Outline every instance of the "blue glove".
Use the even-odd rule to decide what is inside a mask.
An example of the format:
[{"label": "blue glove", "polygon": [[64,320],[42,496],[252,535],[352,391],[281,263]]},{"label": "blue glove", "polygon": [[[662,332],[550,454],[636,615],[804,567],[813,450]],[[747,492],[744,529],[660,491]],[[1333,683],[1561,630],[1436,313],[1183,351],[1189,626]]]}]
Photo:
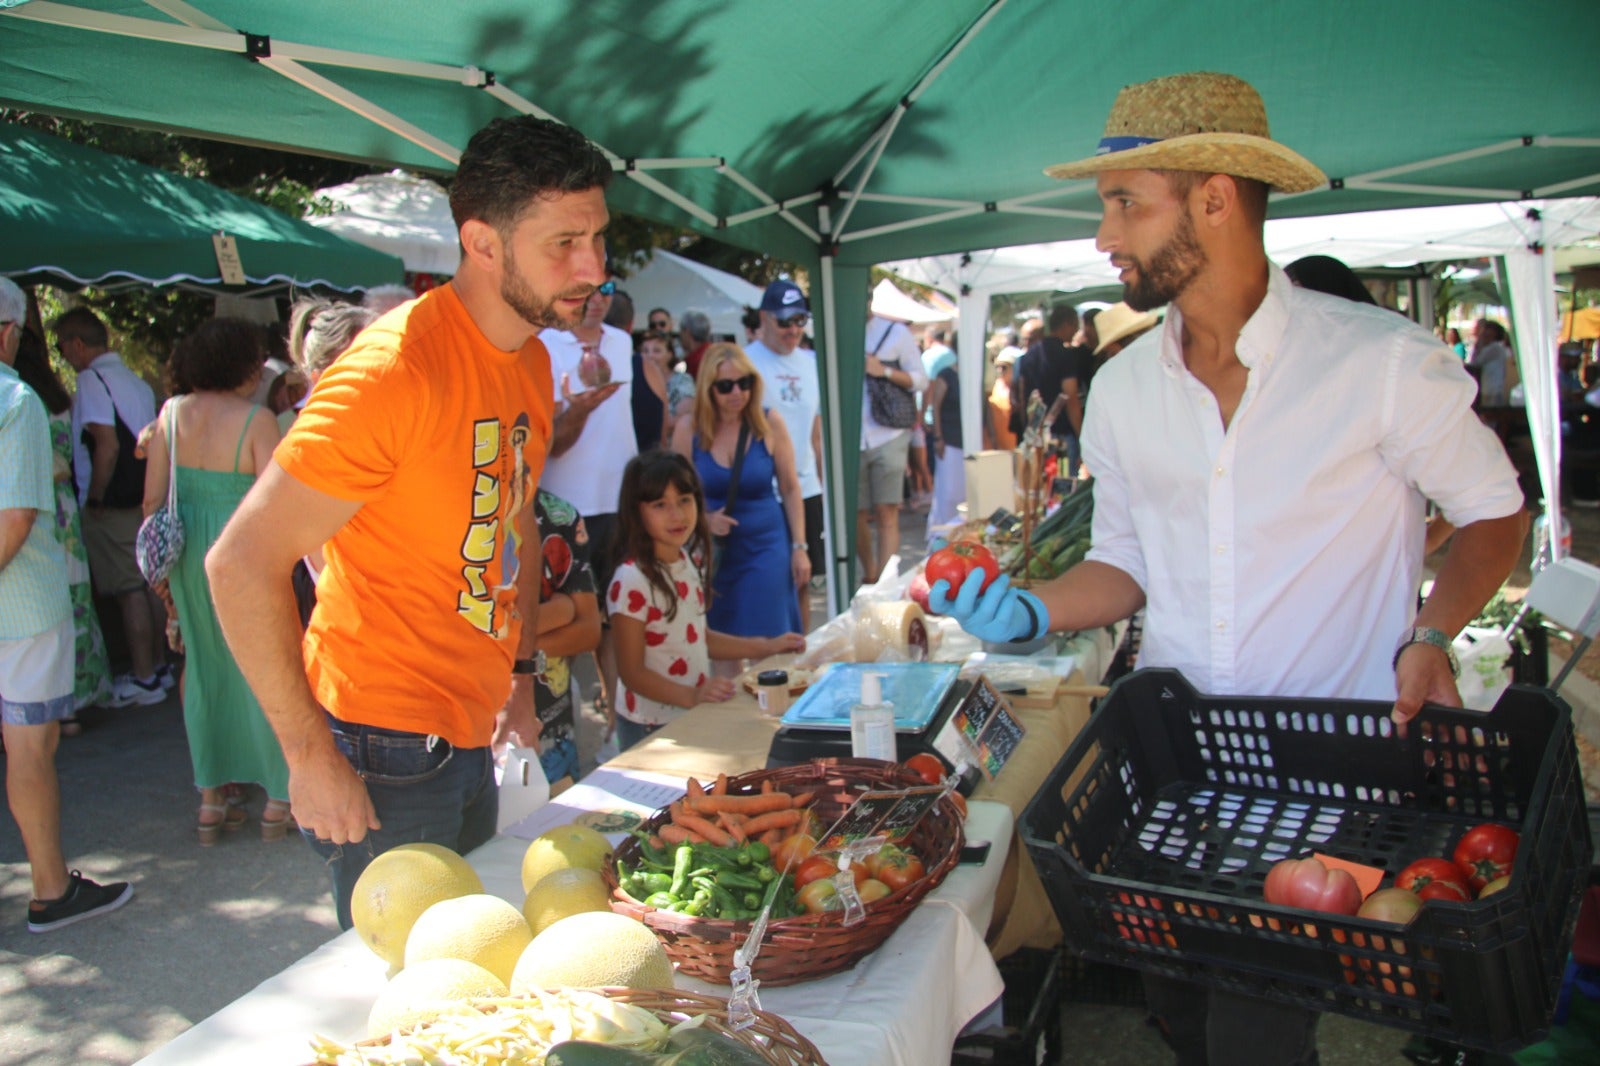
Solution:
[{"label": "blue glove", "polygon": [[970,573],[953,600],[949,598],[951,590],[948,581],[940,579],[930,587],[929,606],[933,611],[953,617],[967,632],[992,643],[1031,641],[1048,631],[1049,611],[1038,597],[1027,591],[1010,587],[1009,575],[1001,575],[979,594],[985,574],[980,568]]}]

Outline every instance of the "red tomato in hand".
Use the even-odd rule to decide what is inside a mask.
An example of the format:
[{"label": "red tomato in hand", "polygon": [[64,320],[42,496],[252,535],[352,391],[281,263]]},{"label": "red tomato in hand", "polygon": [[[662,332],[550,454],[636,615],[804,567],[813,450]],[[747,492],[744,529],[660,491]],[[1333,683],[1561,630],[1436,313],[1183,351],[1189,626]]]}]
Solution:
[{"label": "red tomato in hand", "polygon": [[904,762],[905,768],[917,774],[927,784],[933,785],[942,783],[945,775],[945,767],[942,761],[936,756],[926,752],[913,755]]},{"label": "red tomato in hand", "polygon": [[1355,915],[1362,902],[1362,894],[1353,876],[1343,869],[1330,869],[1315,858],[1281,860],[1268,873],[1264,888],[1264,896],[1267,902],[1277,905],[1349,915]]},{"label": "red tomato in hand", "polygon": [[1456,845],[1452,858],[1473,891],[1479,892],[1490,882],[1510,873],[1519,843],[1519,835],[1508,827],[1493,823],[1485,823],[1469,829]]},{"label": "red tomato in hand", "polygon": [[1460,901],[1472,898],[1462,871],[1451,861],[1441,858],[1430,857],[1417,860],[1403,869],[1396,879],[1396,887],[1412,891],[1425,900],[1435,899]]},{"label": "red tomato in hand", "polygon": [[928,559],[924,569],[930,587],[942,579],[949,583],[948,597],[953,599],[970,573],[980,569],[985,573],[981,588],[985,588],[1000,574],[1000,567],[994,555],[984,545],[967,542],[958,542],[936,552]]}]

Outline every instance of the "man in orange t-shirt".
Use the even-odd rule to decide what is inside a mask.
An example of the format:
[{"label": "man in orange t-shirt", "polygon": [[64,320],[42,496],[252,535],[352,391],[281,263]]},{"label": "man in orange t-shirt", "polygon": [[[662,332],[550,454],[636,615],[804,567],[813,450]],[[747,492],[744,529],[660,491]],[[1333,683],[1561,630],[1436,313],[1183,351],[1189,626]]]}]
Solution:
[{"label": "man in orange t-shirt", "polygon": [[[373,856],[404,842],[431,841],[465,854],[494,835],[498,803],[491,748],[497,730],[532,745],[539,734],[531,679],[541,554],[532,504],[553,427],[553,389],[548,354],[536,334],[543,327],[570,328],[606,272],[603,232],[609,220],[603,194],[612,169],[602,152],[569,127],[528,116],[491,122],[466,146],[450,196],[464,254],[454,280],[381,317],[325,372],[275,457],[207,557],[216,609],[231,648],[279,737],[289,768],[293,817],[329,866],[341,926],[348,928],[350,890]],[[296,561],[321,545],[326,553],[315,610],[302,642],[289,576]]]}]

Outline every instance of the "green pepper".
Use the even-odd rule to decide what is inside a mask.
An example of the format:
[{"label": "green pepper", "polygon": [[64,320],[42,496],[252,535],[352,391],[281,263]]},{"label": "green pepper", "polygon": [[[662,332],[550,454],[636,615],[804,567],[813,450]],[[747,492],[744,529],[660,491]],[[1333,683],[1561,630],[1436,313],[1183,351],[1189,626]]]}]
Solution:
[{"label": "green pepper", "polygon": [[756,864],[767,863],[771,858],[771,850],[765,843],[758,841],[750,841],[741,850],[741,857],[749,859],[750,863]]},{"label": "green pepper", "polygon": [[769,884],[778,878],[778,871],[771,865],[763,865],[757,872],[757,879],[764,884]]},{"label": "green pepper", "polygon": [[672,905],[678,902],[678,897],[668,892],[656,892],[649,895],[643,902],[648,906],[658,909],[670,909]]},{"label": "green pepper", "polygon": [[669,874],[656,872],[634,874],[634,878],[638,883],[641,890],[647,893],[662,892],[670,892],[672,879]]},{"label": "green pepper", "polygon": [[773,878],[767,885],[762,898],[757,909],[766,909],[773,908],[785,883],[788,878]]},{"label": "green pepper", "polygon": [[676,853],[670,889],[673,895],[682,895],[686,887],[694,856],[694,851],[692,846],[686,843],[679,845]]},{"label": "green pepper", "polygon": [[639,853],[645,864],[664,870],[670,870],[673,864],[673,858],[671,854],[655,847],[649,842],[649,834],[642,831],[635,833],[639,846]]},{"label": "green pepper", "polygon": [[750,889],[758,891],[764,889],[764,884],[756,878],[747,874],[724,870],[718,873],[716,879],[717,883],[726,888]]},{"label": "green pepper", "polygon": [[763,896],[759,892],[746,892],[742,897],[742,901],[744,909],[752,912],[758,909],[761,905]]}]

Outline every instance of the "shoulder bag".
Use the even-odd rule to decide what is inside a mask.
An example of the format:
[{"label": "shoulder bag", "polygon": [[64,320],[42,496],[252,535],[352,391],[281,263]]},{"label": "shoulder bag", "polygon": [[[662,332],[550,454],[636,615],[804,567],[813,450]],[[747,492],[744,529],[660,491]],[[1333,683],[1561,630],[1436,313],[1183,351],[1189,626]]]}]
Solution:
[{"label": "shoulder bag", "polygon": [[176,508],[176,419],[181,398],[173,399],[166,413],[166,437],[169,456],[169,480],[167,498],[163,505],[144,519],[138,531],[135,546],[137,563],[142,574],[152,586],[166,579],[182,554],[184,545],[184,530]]},{"label": "shoulder bag", "polygon": [[[742,468],[747,450],[750,434],[749,423],[742,421],[735,452],[730,469],[730,481],[728,493],[722,508],[723,514],[730,514],[737,499]],[[710,574],[714,577],[719,568],[725,547],[726,535],[712,537],[712,556]]]},{"label": "shoulder bag", "polygon": [[[914,426],[916,421],[916,406],[913,391],[893,383],[886,375],[882,377],[867,377],[866,382],[871,417],[882,427],[896,429],[908,429]],[[895,326],[891,323],[886,328],[879,341],[870,354],[876,356]]]}]

